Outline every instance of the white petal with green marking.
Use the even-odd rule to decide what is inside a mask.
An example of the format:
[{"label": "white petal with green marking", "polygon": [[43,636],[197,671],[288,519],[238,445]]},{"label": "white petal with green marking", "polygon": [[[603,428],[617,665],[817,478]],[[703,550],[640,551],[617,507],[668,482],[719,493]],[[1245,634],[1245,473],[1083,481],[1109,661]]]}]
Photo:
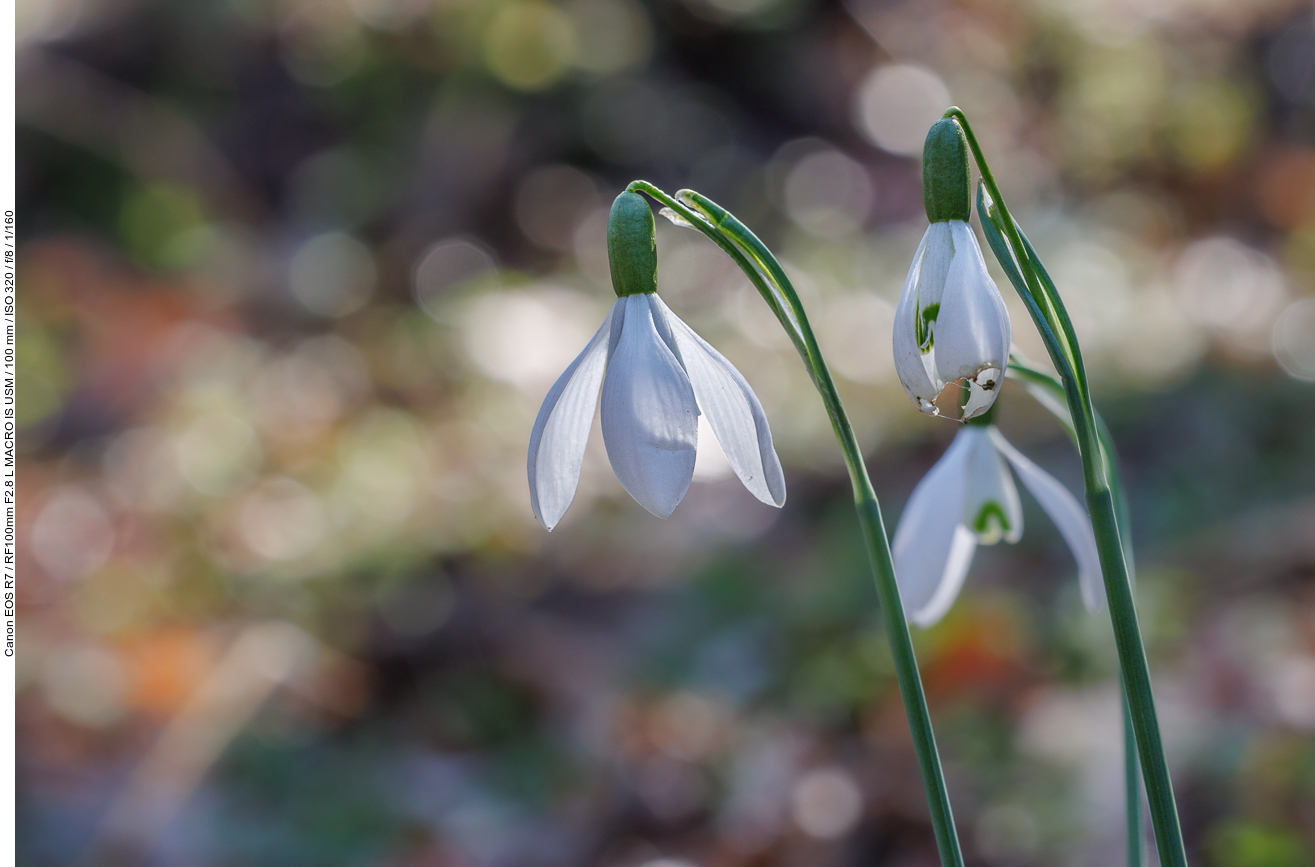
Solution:
[{"label": "white petal with green marking", "polygon": [[1020,539],[1023,531],[1023,517],[1017,489],[1004,460],[997,451],[988,431],[995,428],[967,427],[960,436],[971,438],[972,445],[965,468],[967,477],[962,522],[974,533],[981,544],[994,544],[1002,540],[1013,543]]},{"label": "white petal with green marking", "polygon": [[916,486],[896,527],[892,548],[898,586],[908,619],[923,628],[934,624],[950,609],[961,588],[977,545],[1019,541],[1023,531],[1022,508],[1010,465],[1056,525],[1077,560],[1082,597],[1088,609],[1095,611],[1104,603],[1104,591],[1093,531],[1088,516],[1071,493],[1009,444],[994,426],[964,426],[948,450]]},{"label": "white petal with green marking", "polygon": [[[987,410],[994,402],[1007,362],[1012,329],[1003,300],[986,269],[981,250],[971,227],[961,220],[934,222],[927,230],[911,264],[896,311],[893,338],[894,363],[903,388],[923,413],[940,415],[940,406],[953,406],[955,417],[967,420]],[[941,397],[948,384],[959,382],[963,390]]]}]

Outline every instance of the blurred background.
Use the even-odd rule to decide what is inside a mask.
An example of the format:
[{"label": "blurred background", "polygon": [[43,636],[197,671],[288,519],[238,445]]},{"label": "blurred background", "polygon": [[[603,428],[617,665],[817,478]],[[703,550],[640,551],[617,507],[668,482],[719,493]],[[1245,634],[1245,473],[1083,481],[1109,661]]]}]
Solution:
[{"label": "blurred background", "polygon": [[[702,235],[659,222],[660,288],[669,305],[744,370],[766,408],[786,470],[790,499],[779,512],[752,499],[707,436],[691,492],[668,522],[649,516],[620,490],[595,430],[575,504],[551,536],[533,521],[524,472],[527,437],[543,394],[600,322],[611,300],[603,229],[610,200],[633,178],[700,190],[737,212],[791,267],[864,444],[889,526],[956,426],[918,415],[894,379],[889,340],[893,304],[922,230],[919,155],[927,126],[952,102],[968,111],[1008,199],[1066,295],[1132,490],[1141,611],[1192,863],[1217,867],[1303,867],[1315,856],[1315,10],[1291,0],[559,0],[19,0],[20,420],[19,847],[22,864],[712,867],[939,863],[844,473],[821,406],[786,338],[748,284]],[[972,865],[1122,865],[1121,739],[1109,618],[1083,613],[1071,554],[1028,497],[1023,542],[982,549],[951,615],[916,639],[967,858]],[[1001,395],[1003,432],[1076,492],[1080,467],[1059,426],[1014,384]],[[1045,358],[1022,307],[1002,280],[1022,351]]]}]

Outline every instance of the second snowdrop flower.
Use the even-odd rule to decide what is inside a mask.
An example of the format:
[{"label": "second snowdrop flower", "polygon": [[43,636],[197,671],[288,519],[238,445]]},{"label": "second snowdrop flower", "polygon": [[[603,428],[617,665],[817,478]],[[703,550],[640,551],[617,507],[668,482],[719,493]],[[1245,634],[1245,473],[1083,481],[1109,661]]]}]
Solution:
[{"label": "second snowdrop flower", "polygon": [[924,204],[930,224],[916,252],[897,307],[893,334],[894,364],[905,391],[925,414],[940,415],[936,401],[948,384],[959,383],[962,389],[949,400],[964,421],[985,412],[993,404],[1007,364],[1012,331],[1004,301],[988,273],[979,244],[970,225],[970,184],[967,145],[962,131],[952,119],[942,119],[931,127],[924,148]]},{"label": "second snowdrop flower", "polygon": [[1019,452],[994,426],[977,424],[963,427],[948,450],[915,488],[896,528],[892,551],[900,594],[911,622],[924,627],[934,624],[946,613],[958,595],[978,544],[1019,541],[1024,530],[1019,494],[1008,469],[1010,465],[1056,525],[1077,561],[1081,594],[1086,608],[1095,612],[1104,604],[1105,594],[1097,548],[1089,518],[1074,496],[1059,482]]},{"label": "second snowdrop flower", "polygon": [[639,504],[658,517],[668,517],[686,494],[692,479],[698,443],[698,415],[705,415],[733,470],[755,498],[779,508],[785,501],[785,482],[763,409],[746,380],[727,360],[684,323],[655,295],[657,266],[654,219],[646,199],[628,191],[615,200],[609,220],[608,245],[612,279],[618,299],[592,340],[550,389],[532,429],[527,460],[532,509],[539,522],[549,531],[560,521],[575,495],[589,432],[601,389],[601,430],[611,466],[624,487]]}]

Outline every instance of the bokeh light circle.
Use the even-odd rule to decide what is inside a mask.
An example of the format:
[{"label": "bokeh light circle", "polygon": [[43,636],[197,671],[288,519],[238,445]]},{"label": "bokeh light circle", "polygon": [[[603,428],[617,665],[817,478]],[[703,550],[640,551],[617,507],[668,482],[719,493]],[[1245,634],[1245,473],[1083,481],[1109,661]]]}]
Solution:
[{"label": "bokeh light circle", "polygon": [[117,656],[107,649],[90,643],[76,643],[58,648],[47,656],[41,668],[40,678],[46,703],[66,720],[83,726],[100,727],[114,723],[122,716],[129,683],[123,665]]},{"label": "bokeh light circle", "polygon": [[556,164],[538,168],[526,176],[518,186],[514,203],[516,220],[522,231],[537,245],[551,250],[566,251],[572,247],[575,229],[584,218],[600,204],[597,188],[592,179],[582,171],[567,165]]},{"label": "bokeh light circle", "polygon": [[326,539],[328,532],[328,519],[322,502],[316,494],[301,484],[289,478],[277,478],[264,481],[245,496],[239,508],[238,519],[241,538],[253,552],[270,561],[290,561],[309,555]]},{"label": "bokeh light circle", "polygon": [[330,232],[313,238],[299,248],[290,262],[288,275],[290,290],[299,303],[310,312],[327,317],[341,317],[353,312],[365,305],[373,293],[377,279],[377,269],[371,252],[363,243],[344,233]]},{"label": "bokeh light circle", "polygon": [[792,220],[809,234],[824,238],[838,238],[851,234],[860,228],[870,213],[874,200],[874,188],[866,170],[862,165],[839,151],[827,149],[808,154],[798,161],[786,176],[783,193],[786,209]]},{"label": "bokeh light circle", "polygon": [[109,558],[115,543],[115,531],[111,518],[98,499],[80,487],[68,486],[57,489],[49,496],[32,526],[30,537],[32,552],[44,572],[54,578],[71,581],[83,578],[102,566]]},{"label": "bokeh light circle", "polygon": [[1308,298],[1291,303],[1285,308],[1275,323],[1273,331],[1273,350],[1275,358],[1287,373],[1297,379],[1315,382],[1315,299]]},{"label": "bokeh light circle", "polygon": [[855,107],[855,121],[858,128],[873,144],[893,153],[910,156],[920,155],[928,129],[950,105],[950,91],[938,75],[923,67],[903,64],[895,64],[877,67],[867,77],[858,90]]},{"label": "bokeh light circle", "polygon": [[1234,348],[1263,354],[1270,349],[1270,330],[1287,297],[1286,280],[1281,270],[1271,257],[1232,238],[1212,237],[1192,243],[1183,250],[1174,268],[1175,290],[1184,314],[1188,319],[1213,331]]},{"label": "bokeh light circle", "polygon": [[554,84],[561,78],[576,55],[577,35],[571,18],[555,6],[540,0],[521,0],[502,5],[485,32],[485,58],[491,72],[502,82],[515,89],[527,91],[542,90]]},{"label": "bokeh light circle", "polygon": [[641,66],[648,60],[652,49],[652,29],[645,6],[635,0],[572,0],[564,7],[577,33],[578,49],[574,57],[574,65],[581,70],[600,75],[610,75],[629,68]]},{"label": "bokeh light circle", "polygon": [[850,774],[838,768],[826,768],[812,771],[802,777],[796,784],[792,792],[793,814],[796,823],[807,835],[823,839],[834,839],[849,833],[862,816],[863,797],[860,789]]},{"label": "bokeh light circle", "polygon": [[487,376],[528,389],[549,384],[568,366],[589,339],[600,318],[588,297],[563,290],[545,287],[530,291],[482,293],[468,308],[463,326],[466,351],[477,369]]},{"label": "bokeh light circle", "polygon": [[437,321],[444,321],[443,303],[447,296],[463,286],[491,280],[496,277],[496,266],[492,255],[483,245],[472,239],[456,236],[434,243],[420,256],[413,273],[413,294],[418,304]]}]

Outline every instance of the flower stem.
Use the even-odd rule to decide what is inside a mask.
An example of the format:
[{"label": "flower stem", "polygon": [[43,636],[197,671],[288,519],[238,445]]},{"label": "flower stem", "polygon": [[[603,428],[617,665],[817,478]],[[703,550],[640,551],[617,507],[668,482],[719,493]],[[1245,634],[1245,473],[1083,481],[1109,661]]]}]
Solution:
[{"label": "flower stem", "polygon": [[1097,544],[1125,690],[1146,788],[1160,861],[1163,867],[1186,867],[1187,861],[1172,786],[1165,758],[1145,650],[1140,631],[1118,513],[1118,503],[1110,485],[1110,463],[1100,437],[1078,341],[1058,291],[1007,208],[966,116],[955,106],[944,113],[961,124],[981,174],[978,202],[979,218],[991,247],[1030,312],[1061,377],[1082,461],[1088,508]]},{"label": "flower stem", "polygon": [[694,191],[682,190],[673,198],[648,182],[635,181],[626,189],[647,193],[692,227],[698,229],[721,247],[745,272],[781,322],[804,361],[825,406],[851,479],[856,511],[861,524],[899,684],[928,801],[937,844],[943,867],[962,867],[963,860],[928,709],[907,622],[897,586],[892,558],[879,504],[857,440],[799,298],[783,268],[764,244],[729,212]]},{"label": "flower stem", "polygon": [[1126,689],[1120,677],[1120,701],[1123,725],[1125,794],[1125,815],[1127,862],[1128,867],[1142,867],[1143,859],[1140,782],[1135,735]]},{"label": "flower stem", "polygon": [[[1136,741],[1125,682],[1121,674],[1119,680],[1121,714],[1123,723],[1127,867],[1143,867],[1141,790]],[[1021,382],[1040,403],[1055,414],[1077,446],[1078,440],[1071,414],[1065,403],[1065,387],[1058,379],[1028,363],[1015,353],[1010,356],[1007,376]],[[1099,415],[1094,414],[1108,482],[1115,496],[1118,524],[1129,574],[1134,577],[1129,511],[1110,432]]]}]

